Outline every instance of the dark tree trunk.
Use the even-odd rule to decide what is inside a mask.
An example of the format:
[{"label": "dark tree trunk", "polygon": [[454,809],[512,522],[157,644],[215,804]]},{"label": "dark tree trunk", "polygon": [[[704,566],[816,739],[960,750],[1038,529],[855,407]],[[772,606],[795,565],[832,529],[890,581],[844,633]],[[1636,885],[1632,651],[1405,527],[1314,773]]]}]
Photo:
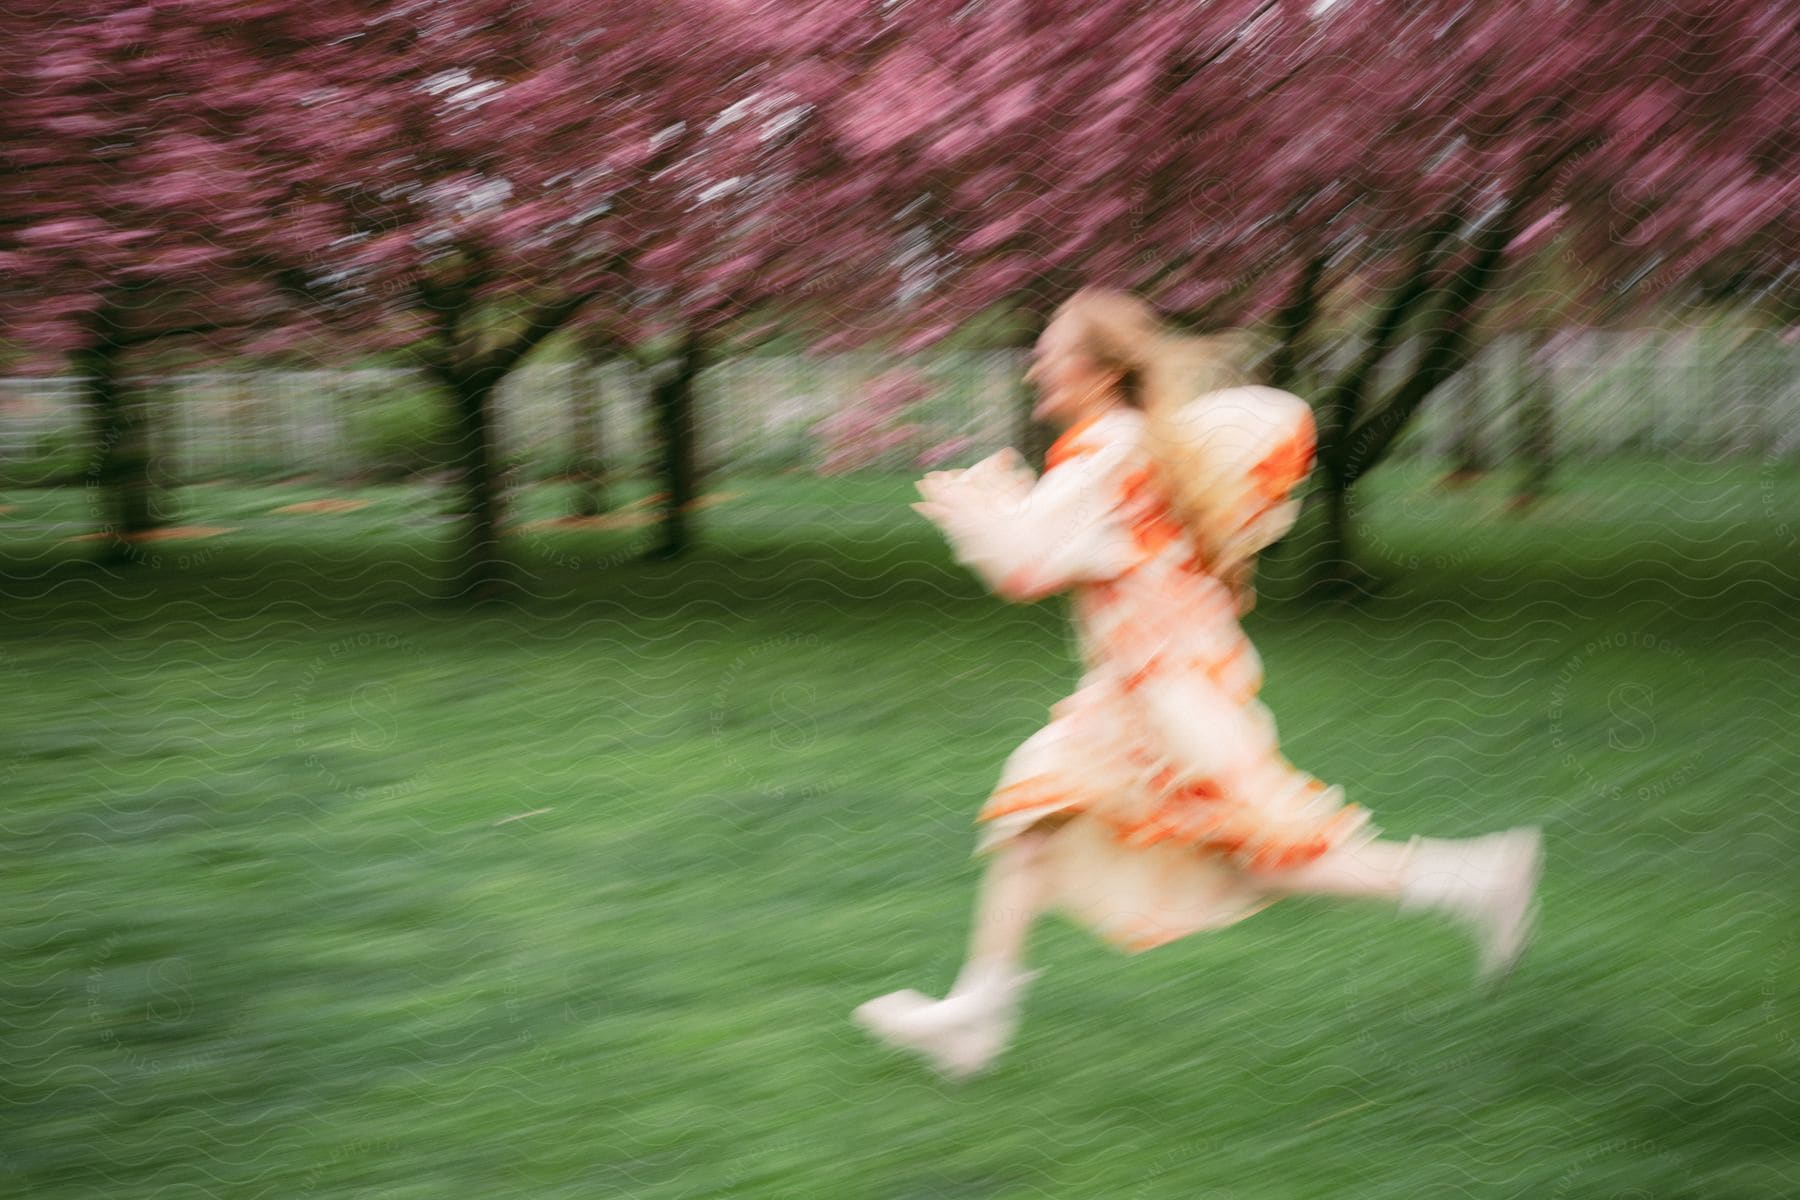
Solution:
[{"label": "dark tree trunk", "polygon": [[1549,491],[1554,469],[1554,389],[1543,355],[1544,338],[1540,335],[1534,337],[1522,376],[1522,393],[1519,398],[1520,448],[1525,470],[1512,500],[1513,507],[1529,507]]},{"label": "dark tree trunk", "polygon": [[1322,472],[1321,484],[1308,505],[1324,509],[1316,538],[1313,542],[1309,575],[1310,587],[1316,594],[1332,599],[1347,599],[1367,592],[1374,582],[1373,577],[1357,562],[1352,537],[1350,491],[1353,481],[1327,471]]},{"label": "dark tree trunk", "polygon": [[1349,490],[1359,478],[1354,431],[1365,410],[1367,395],[1381,364],[1394,347],[1405,324],[1432,293],[1431,274],[1440,254],[1456,228],[1456,216],[1448,213],[1422,234],[1411,263],[1376,315],[1365,344],[1348,365],[1323,388],[1317,407],[1317,464],[1324,483],[1319,494],[1326,511],[1322,532],[1315,545],[1310,574],[1315,588],[1329,596],[1342,596],[1367,578],[1351,559]]},{"label": "dark tree trunk", "polygon": [[[1037,276],[1025,290],[1018,311],[1020,322],[1008,345],[1012,351],[1029,351],[1036,343],[1057,307],[1076,287],[1079,278],[1066,268],[1054,266]],[[1025,366],[1021,366],[1012,383],[1015,420],[1014,443],[1022,458],[1036,471],[1042,472],[1047,452],[1059,432],[1053,425],[1033,419],[1032,411],[1038,399],[1036,388],[1023,380]]]},{"label": "dark tree trunk", "polygon": [[74,355],[74,365],[86,395],[94,444],[94,455],[88,481],[99,490],[103,539],[101,555],[105,562],[120,564],[132,561],[132,539],[160,525],[155,509],[148,422],[142,398],[131,396],[120,374],[126,349],[108,336]]},{"label": "dark tree trunk", "polygon": [[499,539],[501,504],[492,425],[491,402],[494,382],[466,373],[451,383],[454,422],[452,461],[463,525],[453,572],[452,594],[460,599],[481,604],[499,599],[507,577]]},{"label": "dark tree trunk", "polygon": [[1276,347],[1265,368],[1269,386],[1290,391],[1299,383],[1300,365],[1305,356],[1304,345],[1319,309],[1319,291],[1328,258],[1326,254],[1317,254],[1310,259],[1296,282],[1295,290],[1276,316],[1272,331],[1276,339]]},{"label": "dark tree trunk", "polygon": [[[1012,399],[1016,422],[1014,440],[1018,452],[1034,470],[1042,472],[1049,448],[1057,436],[1057,430],[1051,425],[1033,418],[1032,411],[1039,398],[1037,388],[1024,380],[1025,365],[1021,363],[1011,381]],[[1030,352],[1048,321],[1048,312],[1044,301],[1035,301],[1023,310],[1024,320],[1008,348],[1015,352]],[[1048,296],[1047,292],[1040,291],[1032,294]]]},{"label": "dark tree trunk", "polygon": [[1350,527],[1348,487],[1342,480],[1328,476],[1323,491],[1325,506],[1324,526],[1318,548],[1320,577],[1326,583],[1341,583],[1346,580],[1351,562]]},{"label": "dark tree trunk", "polygon": [[548,302],[528,314],[517,337],[478,352],[467,335],[466,322],[480,279],[466,279],[449,285],[424,281],[419,284],[419,306],[436,317],[437,335],[420,345],[421,360],[450,404],[452,420],[451,468],[458,510],[463,519],[452,568],[451,595],[466,603],[484,603],[503,599],[509,579],[499,535],[503,507],[493,427],[492,401],[498,386],[542,340],[568,325],[593,293],[575,293]]},{"label": "dark tree trunk", "polygon": [[683,554],[691,547],[691,506],[698,495],[697,424],[693,397],[693,385],[703,366],[704,338],[691,329],[684,336],[672,361],[650,389],[657,439],[660,481],[663,493],[659,543],[646,553],[652,559],[672,559]]},{"label": "dark tree trunk", "polygon": [[[1458,226],[1453,213],[1447,213],[1422,236],[1417,256],[1378,318],[1372,335],[1355,364],[1328,389],[1320,410],[1319,456],[1339,497],[1331,498],[1334,523],[1340,515],[1346,523],[1333,545],[1329,534],[1318,564],[1322,578],[1348,582],[1361,575],[1343,554],[1347,541],[1348,489],[1381,460],[1427,397],[1466,365],[1473,351],[1473,336],[1483,297],[1502,271],[1505,250],[1516,235],[1525,202],[1553,164],[1546,165],[1471,241],[1469,260],[1435,288],[1430,278],[1440,252]],[[1439,313],[1408,378],[1381,398],[1365,416],[1366,394],[1376,366],[1384,359],[1407,320],[1428,299]]]},{"label": "dark tree trunk", "polygon": [[602,359],[596,354],[589,354],[585,370],[575,373],[570,415],[571,423],[572,472],[575,484],[572,514],[577,517],[593,517],[608,509],[598,397],[602,372]]},{"label": "dark tree trunk", "polygon": [[1052,426],[1033,418],[1032,411],[1038,398],[1037,390],[1024,380],[1022,371],[1012,384],[1018,421],[1016,440],[1019,453],[1035,470],[1042,472],[1049,448],[1058,435]]},{"label": "dark tree trunk", "polygon": [[1354,484],[1358,471],[1353,433],[1364,416],[1367,394],[1377,370],[1398,342],[1403,327],[1433,294],[1432,274],[1459,223],[1455,211],[1445,213],[1421,235],[1412,260],[1376,316],[1365,343],[1350,364],[1340,372],[1323,391],[1318,406],[1318,461],[1343,490]]}]

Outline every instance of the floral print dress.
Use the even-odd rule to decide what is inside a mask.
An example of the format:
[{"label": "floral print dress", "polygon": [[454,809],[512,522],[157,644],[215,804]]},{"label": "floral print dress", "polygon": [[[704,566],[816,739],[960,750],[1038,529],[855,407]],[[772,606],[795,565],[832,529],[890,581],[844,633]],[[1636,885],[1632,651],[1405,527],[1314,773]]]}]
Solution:
[{"label": "floral print dress", "polygon": [[921,510],[944,530],[957,556],[1005,599],[1024,603],[1069,590],[1084,672],[1074,693],[1051,707],[1049,723],[1013,751],[979,816],[981,853],[1044,821],[1054,905],[1123,949],[1138,951],[1239,920],[1272,902],[1257,884],[1258,873],[1300,866],[1373,833],[1365,811],[1281,757],[1271,714],[1259,700],[1262,663],[1239,625],[1240,596],[1222,581],[1292,526],[1299,507],[1291,494],[1311,468],[1315,436],[1309,408],[1286,392],[1252,387],[1209,393],[1184,408],[1178,419],[1204,470],[1209,562],[1201,563],[1154,481],[1142,414],[1121,405],[1085,418],[1056,440],[1039,480],[1010,449],[962,471],[933,472],[920,481]]}]

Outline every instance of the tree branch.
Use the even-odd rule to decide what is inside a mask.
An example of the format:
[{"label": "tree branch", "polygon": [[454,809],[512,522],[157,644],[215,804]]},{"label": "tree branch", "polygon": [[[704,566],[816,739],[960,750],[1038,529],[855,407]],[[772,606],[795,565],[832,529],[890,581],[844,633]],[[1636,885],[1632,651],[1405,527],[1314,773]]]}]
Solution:
[{"label": "tree branch", "polygon": [[539,305],[526,316],[522,331],[508,341],[490,349],[479,357],[471,372],[478,378],[491,384],[496,383],[510,372],[534,349],[550,335],[563,327],[599,292],[599,288],[588,288]]},{"label": "tree branch", "polygon": [[1431,275],[1441,261],[1441,251],[1460,223],[1460,215],[1455,208],[1447,209],[1421,236],[1413,258],[1374,323],[1361,354],[1324,393],[1319,406],[1319,463],[1336,484],[1343,485],[1355,477],[1347,473],[1350,457],[1347,434],[1353,424],[1368,381],[1417,307],[1432,292]]},{"label": "tree branch", "polygon": [[1476,235],[1472,260],[1440,291],[1446,315],[1409,378],[1391,392],[1377,411],[1345,437],[1339,464],[1346,482],[1353,481],[1380,460],[1423,401],[1442,383],[1466,365],[1481,310],[1480,299],[1503,269],[1506,251],[1524,227],[1524,213],[1541,193],[1543,185],[1562,164],[1592,143],[1574,138],[1538,165],[1519,185],[1490,224]]},{"label": "tree branch", "polygon": [[1270,386],[1288,390],[1297,372],[1301,345],[1317,314],[1320,286],[1329,256],[1325,251],[1318,251],[1311,256],[1297,278],[1294,292],[1288,301],[1276,315],[1274,323],[1277,346],[1269,362],[1268,371]]}]

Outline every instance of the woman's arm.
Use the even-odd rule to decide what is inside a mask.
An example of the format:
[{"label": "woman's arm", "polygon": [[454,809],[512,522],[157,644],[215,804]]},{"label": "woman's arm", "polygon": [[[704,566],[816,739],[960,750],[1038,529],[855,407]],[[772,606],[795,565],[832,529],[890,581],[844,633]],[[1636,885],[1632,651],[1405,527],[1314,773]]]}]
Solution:
[{"label": "woman's arm", "polygon": [[925,500],[912,506],[943,529],[959,561],[972,568],[997,595],[1016,602],[1029,602],[1063,590],[1079,581],[1111,579],[1137,564],[1142,554],[1117,516],[1122,476],[1131,449],[1127,444],[1103,445],[1053,466],[1036,480],[1015,451],[1005,450],[964,471],[932,472],[916,485]]}]

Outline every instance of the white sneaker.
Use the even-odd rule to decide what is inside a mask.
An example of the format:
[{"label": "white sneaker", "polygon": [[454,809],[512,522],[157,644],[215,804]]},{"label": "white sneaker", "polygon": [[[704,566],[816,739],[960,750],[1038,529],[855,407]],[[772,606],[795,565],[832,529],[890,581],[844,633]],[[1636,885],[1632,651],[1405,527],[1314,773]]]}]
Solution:
[{"label": "white sneaker", "polygon": [[889,993],[858,1006],[852,1018],[883,1042],[925,1055],[940,1073],[959,1080],[973,1075],[988,1066],[1008,1044],[1016,1027],[1019,994],[1036,972],[987,981],[980,987],[954,989],[945,999],[935,1001],[911,989]]},{"label": "white sneaker", "polygon": [[1478,977],[1484,981],[1497,981],[1514,969],[1528,942],[1537,915],[1533,898],[1542,867],[1541,831],[1527,827],[1476,838],[1453,840],[1418,839],[1402,898],[1402,908],[1428,907],[1442,911],[1470,926],[1478,942]]}]

